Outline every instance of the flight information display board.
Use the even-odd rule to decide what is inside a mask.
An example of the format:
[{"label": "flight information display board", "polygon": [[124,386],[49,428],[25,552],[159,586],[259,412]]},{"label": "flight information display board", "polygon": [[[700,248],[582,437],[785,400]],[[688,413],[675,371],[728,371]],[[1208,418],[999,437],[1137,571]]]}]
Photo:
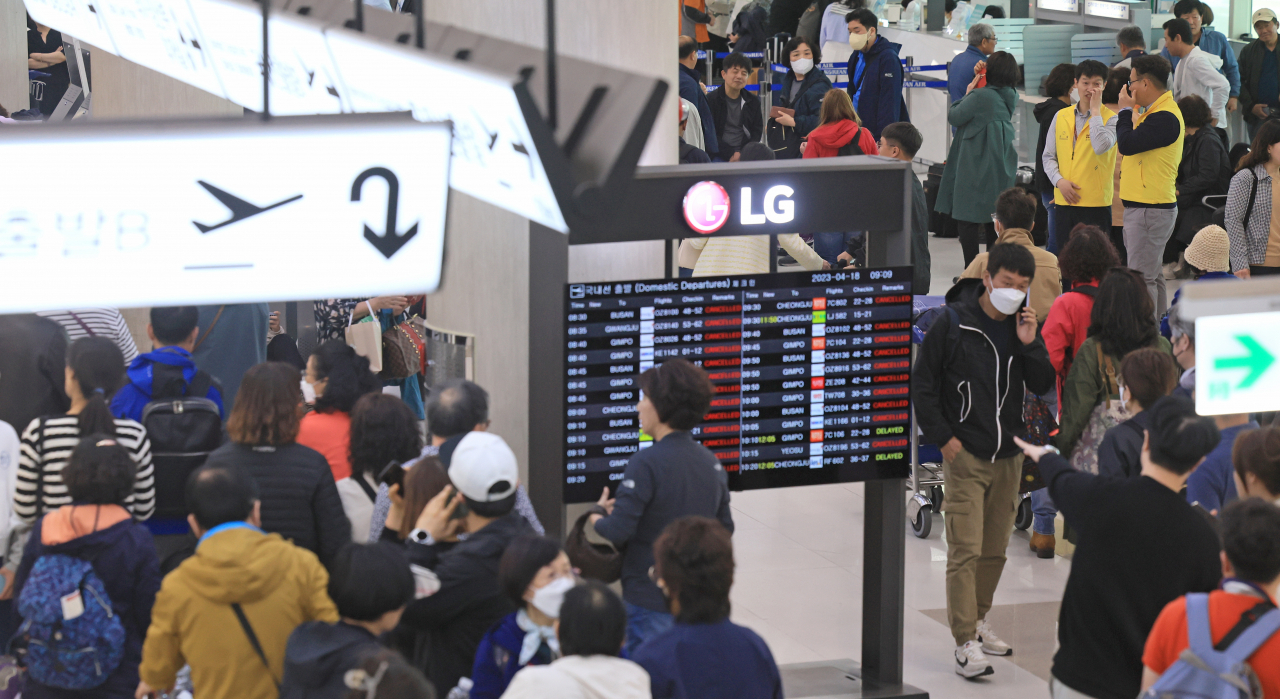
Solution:
[{"label": "flight information display board", "polygon": [[716,390],[710,410],[692,436],[715,453],[728,473],[730,488],[736,490],[907,477],[910,463],[911,267],[896,268],[790,273],[568,285],[566,290],[565,503],[596,501],[604,487],[620,481],[631,455],[655,443],[640,428],[637,404],[641,397],[639,377],[646,369],[680,356],[705,368]]}]

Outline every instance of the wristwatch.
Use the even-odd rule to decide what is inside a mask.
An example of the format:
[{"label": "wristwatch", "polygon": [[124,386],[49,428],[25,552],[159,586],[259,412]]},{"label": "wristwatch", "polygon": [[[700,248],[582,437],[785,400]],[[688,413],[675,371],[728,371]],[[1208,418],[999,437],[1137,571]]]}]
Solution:
[{"label": "wristwatch", "polygon": [[435,543],[434,539],[425,529],[415,528],[409,532],[407,539],[412,542],[424,545],[431,545]]}]

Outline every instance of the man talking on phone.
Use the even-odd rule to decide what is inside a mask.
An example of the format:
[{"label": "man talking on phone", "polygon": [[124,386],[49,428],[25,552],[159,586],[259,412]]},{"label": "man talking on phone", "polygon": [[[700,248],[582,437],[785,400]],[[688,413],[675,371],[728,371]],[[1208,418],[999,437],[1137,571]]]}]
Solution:
[{"label": "man talking on phone", "polygon": [[1041,396],[1053,387],[1054,373],[1045,345],[1038,335],[1036,312],[1024,303],[1036,274],[1036,260],[1025,246],[999,242],[990,249],[981,279],[961,279],[946,295],[947,308],[928,329],[914,368],[913,385],[916,418],[925,442],[938,445],[942,450],[946,496],[943,508],[948,549],[946,580],[948,621],[957,646],[954,652],[955,672],[969,680],[995,672],[985,655],[1011,656],[1013,649],[996,635],[985,620],[1006,561],[1005,552],[1013,526],[1023,457],[1013,437],[1026,435],[1023,414],[1024,387]]},{"label": "man talking on phone", "polygon": [[460,677],[469,677],[480,640],[493,624],[516,609],[501,589],[498,578],[498,562],[509,544],[519,536],[535,534],[531,526],[515,509],[518,467],[514,453],[500,436],[476,430],[465,435],[454,450],[448,472],[450,484],[426,504],[406,542],[408,561],[433,571],[441,581],[438,592],[408,604],[400,623],[416,632],[426,659],[426,673],[442,695],[456,686]]}]

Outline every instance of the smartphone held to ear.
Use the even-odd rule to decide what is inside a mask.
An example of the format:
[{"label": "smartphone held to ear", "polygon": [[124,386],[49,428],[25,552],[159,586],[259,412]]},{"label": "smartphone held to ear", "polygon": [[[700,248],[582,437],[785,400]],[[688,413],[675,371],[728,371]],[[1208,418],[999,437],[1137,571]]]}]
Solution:
[{"label": "smartphone held to ear", "polygon": [[405,474],[405,470],[400,461],[392,459],[377,477],[377,481],[382,484],[386,484],[389,488],[395,486],[401,486],[403,489],[403,482]]}]

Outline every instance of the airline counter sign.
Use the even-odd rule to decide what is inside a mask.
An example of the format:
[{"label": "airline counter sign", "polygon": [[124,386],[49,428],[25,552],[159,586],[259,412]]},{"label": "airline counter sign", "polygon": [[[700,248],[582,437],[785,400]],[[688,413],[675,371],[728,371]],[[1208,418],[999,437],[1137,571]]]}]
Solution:
[{"label": "airline counter sign", "polygon": [[[709,235],[718,231],[729,222],[735,208],[733,199],[725,188],[713,181],[701,181],[690,187],[683,200],[683,210],[684,220],[691,229],[700,234]],[[741,226],[753,226],[767,223],[784,224],[792,222],[795,218],[795,202],[792,198],[795,193],[792,187],[785,185],[775,185],[764,190],[763,196],[758,202],[751,186],[736,187],[738,196],[736,208]]]},{"label": "airline counter sign", "polygon": [[0,135],[0,149],[11,162],[53,161],[67,163],[55,186],[28,178],[11,181],[0,203],[0,314],[75,307],[90,298],[98,305],[123,307],[367,296],[391,292],[431,292],[440,285],[452,131],[447,123],[422,124],[406,114],[352,116],[182,122],[160,124],[72,125],[50,130],[9,129]]}]

